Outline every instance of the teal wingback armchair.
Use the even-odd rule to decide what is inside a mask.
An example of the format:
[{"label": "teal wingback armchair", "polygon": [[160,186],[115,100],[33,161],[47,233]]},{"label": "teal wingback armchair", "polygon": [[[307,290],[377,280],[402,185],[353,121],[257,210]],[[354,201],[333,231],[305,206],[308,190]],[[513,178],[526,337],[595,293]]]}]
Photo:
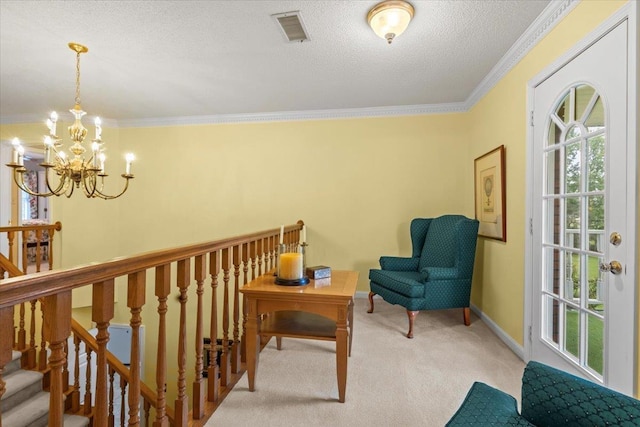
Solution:
[{"label": "teal wingback armchair", "polygon": [[479,221],[460,215],[445,215],[435,218],[421,218],[413,219],[410,226],[412,245],[412,257],[398,257],[384,256],[380,258],[381,269],[371,269],[369,273],[370,285],[369,301],[370,305],[369,314],[374,310],[374,295],[380,295],[386,302],[403,306],[407,311],[409,322],[408,338],[413,338],[413,324],[418,311],[455,308],[463,308],[464,325],[469,325],[469,303]]}]

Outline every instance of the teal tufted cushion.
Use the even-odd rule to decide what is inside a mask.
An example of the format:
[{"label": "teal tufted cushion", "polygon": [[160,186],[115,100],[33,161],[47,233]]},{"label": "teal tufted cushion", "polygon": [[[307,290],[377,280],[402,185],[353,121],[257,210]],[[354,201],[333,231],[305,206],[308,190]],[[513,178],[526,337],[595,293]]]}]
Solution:
[{"label": "teal tufted cushion", "polygon": [[424,297],[425,289],[425,285],[421,280],[420,274],[416,271],[390,271],[374,269],[371,269],[369,273],[369,279],[382,287],[408,297],[415,297],[420,298]]},{"label": "teal tufted cushion", "polygon": [[530,426],[532,425],[518,414],[516,400],[511,396],[499,390],[480,382],[475,382],[471,388],[462,404],[458,410],[445,426],[449,427],[466,426],[472,427],[516,426]]},{"label": "teal tufted cushion", "polygon": [[536,425],[553,427],[557,426],[570,427],[587,426],[591,427],[600,426],[622,426],[627,427],[640,426],[640,401],[602,386],[537,362],[529,362],[523,375],[522,394],[522,415],[529,421]]}]

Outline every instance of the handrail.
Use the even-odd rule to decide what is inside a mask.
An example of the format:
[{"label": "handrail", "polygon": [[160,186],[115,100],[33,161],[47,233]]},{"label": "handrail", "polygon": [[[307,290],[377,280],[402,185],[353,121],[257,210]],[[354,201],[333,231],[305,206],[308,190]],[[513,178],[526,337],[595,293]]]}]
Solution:
[{"label": "handrail", "polygon": [[[98,353],[98,344],[94,337],[78,322],[72,318],[71,321],[71,328],[74,334],[94,352]],[[108,365],[114,369],[116,373],[128,383],[130,382],[129,373],[129,369],[114,355],[108,350],[106,350],[107,361]],[[142,397],[143,396],[147,401],[151,402],[153,407],[157,407],[157,396],[155,392],[143,382],[140,383]],[[170,421],[173,422],[174,416],[174,410],[168,405],[165,410],[165,411]]]},{"label": "handrail", "polygon": [[5,232],[9,232],[22,231],[26,229],[31,230],[45,230],[53,228],[54,230],[59,231],[61,230],[61,224],[59,221],[53,224],[40,224],[12,226],[8,226],[0,227],[0,233]]},{"label": "handrail", "polygon": [[0,266],[1,268],[8,272],[10,277],[14,277],[23,276],[24,274],[20,269],[11,262],[2,254],[0,254]]},{"label": "handrail", "polygon": [[[55,233],[62,229],[62,225],[59,221],[53,224],[42,223],[38,222],[33,224],[26,224],[15,226],[0,227],[0,233],[6,233],[9,247],[8,260],[12,264],[17,265],[17,256],[20,252],[22,256],[22,267],[21,271],[26,274],[28,266],[29,248],[35,248],[35,252],[30,254],[35,257],[35,268],[36,272],[40,272],[43,259],[41,255],[45,254],[48,259],[48,265],[50,270],[53,266],[53,248],[52,246]],[[0,273],[0,280],[5,276]]]},{"label": "handrail", "polygon": [[[257,239],[278,235],[280,231],[278,228],[224,239],[211,242],[206,242],[169,249],[148,252],[133,256],[116,258],[99,264],[93,264],[71,268],[64,270],[53,270],[6,279],[0,281],[0,308],[11,307],[18,304],[67,291],[90,284],[97,283],[113,278],[182,260],[239,245]],[[285,226],[285,233],[299,230],[303,222],[298,220],[298,225]]]}]

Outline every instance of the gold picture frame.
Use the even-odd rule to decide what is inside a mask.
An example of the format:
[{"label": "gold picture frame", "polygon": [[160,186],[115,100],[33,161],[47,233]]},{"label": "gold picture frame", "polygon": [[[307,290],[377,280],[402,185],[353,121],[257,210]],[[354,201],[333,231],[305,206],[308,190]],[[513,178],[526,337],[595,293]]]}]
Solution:
[{"label": "gold picture frame", "polygon": [[506,191],[505,168],[505,149],[502,145],[474,160],[474,175],[475,215],[479,223],[478,236],[506,242]]}]

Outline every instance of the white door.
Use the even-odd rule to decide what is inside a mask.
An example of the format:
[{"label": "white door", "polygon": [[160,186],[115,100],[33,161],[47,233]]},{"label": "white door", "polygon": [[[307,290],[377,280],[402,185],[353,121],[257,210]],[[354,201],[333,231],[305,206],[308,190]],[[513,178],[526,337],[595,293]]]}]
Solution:
[{"label": "white door", "polygon": [[635,213],[635,163],[631,163],[631,180],[627,176],[629,141],[627,135],[627,22],[624,21],[533,89],[533,137],[531,181],[531,284],[527,302],[530,306],[530,358],[602,383],[627,394],[633,393],[635,370],[635,271],[633,255],[636,236],[628,216]]}]

